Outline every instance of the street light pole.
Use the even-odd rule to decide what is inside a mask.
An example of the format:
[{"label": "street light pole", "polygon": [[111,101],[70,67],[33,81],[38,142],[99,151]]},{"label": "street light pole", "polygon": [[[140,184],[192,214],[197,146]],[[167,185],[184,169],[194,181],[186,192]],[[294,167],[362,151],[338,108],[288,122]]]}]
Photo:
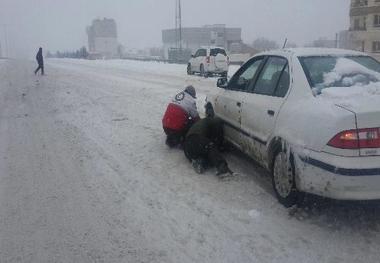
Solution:
[{"label": "street light pole", "polygon": [[180,52],[182,52],[182,15],[181,4],[181,0],[179,0],[179,44]]},{"label": "street light pole", "polygon": [[7,24],[2,24],[4,32],[4,57],[9,57],[9,52],[8,39],[7,28]]}]

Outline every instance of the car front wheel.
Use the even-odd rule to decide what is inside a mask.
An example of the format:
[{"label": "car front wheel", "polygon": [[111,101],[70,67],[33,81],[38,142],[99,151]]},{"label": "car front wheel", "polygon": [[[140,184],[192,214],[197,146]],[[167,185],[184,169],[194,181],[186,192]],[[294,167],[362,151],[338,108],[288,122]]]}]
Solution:
[{"label": "car front wheel", "polygon": [[288,154],[283,150],[279,150],[275,155],[273,163],[272,174],[272,182],[274,190],[278,199],[280,203],[286,207],[290,207],[296,204],[301,200],[302,196],[300,192],[296,188],[294,160],[293,155],[288,156]]},{"label": "car front wheel", "polygon": [[205,107],[205,113],[206,117],[211,117],[212,119],[215,115],[214,110],[211,104],[207,104]]}]

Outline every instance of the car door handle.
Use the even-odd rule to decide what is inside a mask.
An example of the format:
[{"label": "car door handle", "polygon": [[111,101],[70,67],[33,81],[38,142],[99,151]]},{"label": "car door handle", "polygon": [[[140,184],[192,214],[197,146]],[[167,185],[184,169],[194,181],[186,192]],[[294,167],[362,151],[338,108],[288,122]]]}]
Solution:
[{"label": "car door handle", "polygon": [[268,115],[273,116],[275,115],[275,111],[271,110],[269,110],[267,111]]},{"label": "car door handle", "polygon": [[241,102],[237,102],[236,105],[239,107],[241,107]]}]

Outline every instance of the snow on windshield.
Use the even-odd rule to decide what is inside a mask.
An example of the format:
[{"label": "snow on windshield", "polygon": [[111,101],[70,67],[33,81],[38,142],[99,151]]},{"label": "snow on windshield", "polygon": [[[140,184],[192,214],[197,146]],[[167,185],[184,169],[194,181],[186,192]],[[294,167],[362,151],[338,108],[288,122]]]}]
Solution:
[{"label": "snow on windshield", "polygon": [[305,61],[314,84],[313,90],[313,94],[324,100],[329,100],[335,103],[349,108],[366,104],[372,104],[380,101],[380,73],[371,68],[378,69],[375,67],[367,66],[371,60],[365,57],[341,57],[337,58],[331,57],[326,57],[322,58],[313,58],[314,60]]},{"label": "snow on windshield", "polygon": [[[331,71],[323,73],[323,81],[315,85],[312,92],[316,95],[327,92],[328,93],[334,93],[339,92],[338,96],[347,95],[352,93],[364,93],[368,90],[369,94],[377,93],[377,88],[380,86],[380,73],[370,69],[367,67],[357,62],[350,58],[337,58],[334,68]],[[326,90],[329,90],[334,87],[334,91],[331,92]],[[350,86],[350,90],[346,89]],[[373,89],[376,88],[375,92]]]},{"label": "snow on windshield", "polygon": [[334,68],[331,72],[324,74],[324,82],[318,92],[319,96],[324,99],[330,99],[341,105],[349,108],[355,106],[355,105],[370,104],[374,101],[379,101],[380,91],[380,73],[372,70],[350,59],[344,58],[339,58]]},{"label": "snow on windshield", "polygon": [[331,87],[335,83],[341,82],[342,86],[349,86],[362,85],[364,81],[375,82],[380,81],[380,73],[373,71],[362,65],[350,59],[344,58],[337,59],[335,68],[330,72],[324,74],[324,81],[323,85],[327,87]]}]

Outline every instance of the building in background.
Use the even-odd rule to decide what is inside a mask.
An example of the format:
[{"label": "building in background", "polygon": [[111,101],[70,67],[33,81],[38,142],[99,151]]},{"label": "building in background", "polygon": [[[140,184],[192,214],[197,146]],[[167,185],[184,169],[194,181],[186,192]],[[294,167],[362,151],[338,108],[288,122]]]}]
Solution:
[{"label": "building in background", "polygon": [[117,28],[116,23],[114,19],[110,19],[104,18],[103,20],[99,19],[93,20],[92,25],[87,28],[88,42],[88,46],[89,54],[90,58],[114,58],[118,56],[118,51]]},{"label": "building in background", "polygon": [[340,35],[342,39],[348,39],[344,47],[347,48],[366,52],[370,54],[380,60],[380,0],[351,0],[350,17],[350,27],[348,32],[342,32]]},{"label": "building in background", "polygon": [[[239,49],[241,44],[242,44],[241,33],[242,32],[241,28],[228,28],[223,24],[219,24],[215,25],[208,25],[201,27],[189,27],[181,28],[181,47],[185,50],[189,50],[194,53],[199,47],[204,46],[216,46],[223,47],[228,50],[235,49]],[[168,59],[168,50],[178,48],[178,29],[168,29],[162,31],[162,37],[165,54],[165,58]]]}]

